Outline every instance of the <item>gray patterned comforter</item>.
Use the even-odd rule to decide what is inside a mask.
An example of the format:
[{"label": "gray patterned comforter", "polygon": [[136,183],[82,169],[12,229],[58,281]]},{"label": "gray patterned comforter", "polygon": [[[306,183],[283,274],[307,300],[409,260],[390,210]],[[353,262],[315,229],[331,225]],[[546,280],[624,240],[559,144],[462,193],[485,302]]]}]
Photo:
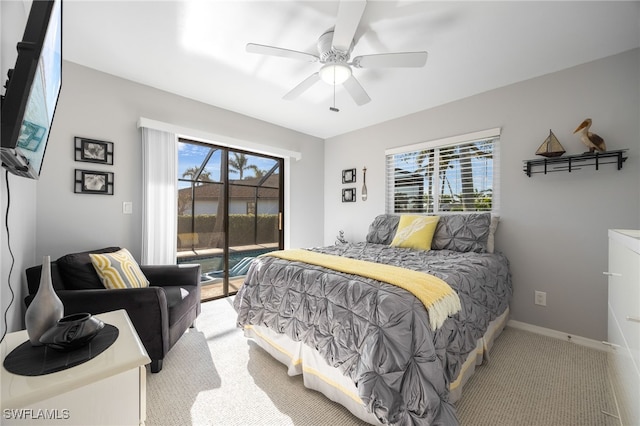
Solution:
[{"label": "gray patterned comforter", "polygon": [[446,320],[442,327],[434,331],[429,326],[428,314],[421,302],[406,290],[370,279],[325,269],[321,267],[267,256],[259,257],[254,261],[234,302],[238,315],[238,326],[263,325],[315,348],[329,364],[337,368],[353,380],[363,401],[382,423],[398,425],[458,425],[454,405],[448,402],[448,384],[456,378],[468,353],[472,351],[492,320],[504,312],[508,305],[512,290],[508,262],[502,254],[476,253],[463,253],[447,250],[420,251],[370,243],[356,243],[311,249],[319,252],[398,266],[429,273],[442,279],[458,292],[463,310]]}]

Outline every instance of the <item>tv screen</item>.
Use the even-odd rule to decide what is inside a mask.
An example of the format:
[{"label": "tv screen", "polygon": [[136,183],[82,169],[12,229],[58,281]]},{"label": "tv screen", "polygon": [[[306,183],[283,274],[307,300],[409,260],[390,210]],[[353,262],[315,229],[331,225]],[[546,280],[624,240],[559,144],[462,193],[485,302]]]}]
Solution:
[{"label": "tv screen", "polygon": [[39,178],[61,86],[62,68],[62,0],[47,1],[33,0],[22,41],[17,44],[18,55],[15,68],[8,73],[6,92],[2,99],[1,137],[1,150],[2,166],[17,175],[35,179]]}]

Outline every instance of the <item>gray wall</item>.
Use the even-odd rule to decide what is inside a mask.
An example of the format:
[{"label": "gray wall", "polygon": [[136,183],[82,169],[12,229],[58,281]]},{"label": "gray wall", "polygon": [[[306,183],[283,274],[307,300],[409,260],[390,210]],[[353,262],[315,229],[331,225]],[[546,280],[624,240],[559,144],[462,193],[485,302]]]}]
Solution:
[{"label": "gray wall", "polygon": [[[346,238],[355,241],[364,240],[369,224],[377,214],[384,212],[384,149],[501,126],[501,220],[496,236],[496,246],[510,258],[515,292],[512,302],[512,319],[592,339],[604,340],[607,333],[607,279],[602,273],[607,269],[607,229],[612,228],[640,228],[640,50],[635,50],[502,88],[330,139],[325,141],[325,243],[333,243],[338,230],[344,229]],[[613,166],[562,173],[526,177],[522,170],[523,160],[535,158],[534,152],[552,129],[569,154],[578,154],[586,150],[572,130],[586,117],[593,118],[592,130],[604,137],[609,149],[629,148],[627,161],[620,172]],[[358,198],[360,194],[363,166],[367,167],[368,200],[341,204],[341,174],[341,169],[358,167]],[[547,307],[534,306],[534,290],[547,291]]]}]

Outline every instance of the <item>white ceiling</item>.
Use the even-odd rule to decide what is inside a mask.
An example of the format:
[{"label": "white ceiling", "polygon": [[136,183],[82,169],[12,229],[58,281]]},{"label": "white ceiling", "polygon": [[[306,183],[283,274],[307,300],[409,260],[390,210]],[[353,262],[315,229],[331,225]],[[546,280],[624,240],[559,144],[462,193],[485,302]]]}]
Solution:
[{"label": "white ceiling", "polygon": [[495,2],[369,1],[356,34],[356,44],[351,56],[390,52],[426,50],[429,54],[425,68],[355,69],[354,74],[372,99],[367,105],[357,106],[341,86],[335,91],[338,113],[328,110],[333,104],[333,87],[320,81],[295,101],[285,101],[282,96],[308,76],[319,69],[319,64],[247,53],[244,46],[249,42],[270,45],[317,54],[316,41],[321,34],[334,25],[338,6],[337,1],[117,1],[71,0],[64,3],[64,55],[67,60],[111,74],[322,138],[331,137],[489,90],[625,51],[640,46],[640,1],[567,2],[545,1],[532,2],[510,1]]}]

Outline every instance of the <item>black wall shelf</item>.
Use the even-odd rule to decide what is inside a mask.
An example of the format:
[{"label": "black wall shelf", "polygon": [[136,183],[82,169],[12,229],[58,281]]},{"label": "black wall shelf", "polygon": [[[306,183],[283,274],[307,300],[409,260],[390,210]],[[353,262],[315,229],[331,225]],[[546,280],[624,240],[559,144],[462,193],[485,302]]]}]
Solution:
[{"label": "black wall shelf", "polygon": [[594,167],[597,171],[601,165],[610,164],[617,164],[617,170],[622,169],[623,162],[628,158],[625,155],[626,149],[612,151],[587,153],[575,155],[537,159],[525,160],[524,172],[530,178],[532,174],[543,173],[545,174],[553,172],[566,171],[571,172],[575,170],[579,170],[584,167]]}]

